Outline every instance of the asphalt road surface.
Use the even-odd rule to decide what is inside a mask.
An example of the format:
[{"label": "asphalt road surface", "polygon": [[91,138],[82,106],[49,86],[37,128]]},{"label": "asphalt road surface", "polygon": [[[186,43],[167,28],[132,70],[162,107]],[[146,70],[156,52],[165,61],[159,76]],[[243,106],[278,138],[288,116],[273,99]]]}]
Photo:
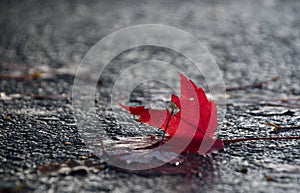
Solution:
[{"label": "asphalt road surface", "polygon": [[[266,125],[266,121],[285,126],[300,126],[300,2],[292,0],[283,1],[275,0],[251,1],[160,1],[52,1],[46,2],[29,0],[20,2],[1,1],[0,8],[0,192],[174,192],[300,192],[300,140],[266,140],[242,142],[226,145],[224,150],[206,156],[192,155],[183,155],[183,162],[145,171],[128,171],[114,166],[100,156],[95,156],[84,142],[72,106],[72,88],[76,70],[86,54],[101,39],[118,30],[135,25],[144,24],[163,24],[178,28],[189,33],[202,42],[216,62],[222,74],[227,91],[227,104],[220,104],[218,114],[220,118],[216,136],[223,139],[257,137],[299,136],[299,129],[290,129],[274,133],[272,127]],[[142,61],[153,59],[171,63],[180,68],[187,70],[191,62],[181,54],[166,48],[151,46],[143,46],[128,50],[116,56],[104,71],[97,84],[95,106],[97,113],[96,118],[83,113],[81,118],[87,122],[90,131],[98,131],[106,140],[111,140],[155,134],[161,136],[158,129],[134,121],[133,117],[119,108],[112,110],[108,104],[111,98],[112,87],[125,68]],[[169,99],[170,89],[165,85],[152,82],[137,86],[129,99],[132,104],[146,104],[158,107],[164,107]],[[207,74],[189,75],[208,92],[208,86],[204,82]],[[128,72],[128,81],[134,80],[146,70],[141,68]],[[161,75],[175,81],[177,77],[171,71],[167,70]],[[91,77],[87,74],[83,78],[88,82]],[[119,42],[111,42],[109,46],[117,46]],[[126,90],[121,88],[120,93]]]}]

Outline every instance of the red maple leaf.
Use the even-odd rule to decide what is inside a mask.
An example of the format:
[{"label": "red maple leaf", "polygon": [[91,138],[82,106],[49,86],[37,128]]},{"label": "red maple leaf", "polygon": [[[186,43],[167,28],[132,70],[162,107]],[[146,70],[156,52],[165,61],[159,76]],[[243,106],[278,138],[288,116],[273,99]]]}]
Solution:
[{"label": "red maple leaf", "polygon": [[[171,112],[167,109],[163,110],[146,108],[143,106],[127,106],[120,104],[124,109],[128,110],[131,114],[138,115],[138,121],[163,129],[169,136],[166,142],[160,143],[162,144],[168,145],[168,149],[179,153],[184,152],[188,152],[204,154],[216,150],[223,149],[223,143],[221,139],[214,139],[214,133],[217,126],[217,111],[215,102],[211,100],[208,100],[202,88],[198,88],[195,83],[188,79],[182,74],[180,74],[180,85],[181,83],[180,98],[172,93],[171,100],[172,109]],[[175,107],[179,109],[179,111],[175,113]]]}]

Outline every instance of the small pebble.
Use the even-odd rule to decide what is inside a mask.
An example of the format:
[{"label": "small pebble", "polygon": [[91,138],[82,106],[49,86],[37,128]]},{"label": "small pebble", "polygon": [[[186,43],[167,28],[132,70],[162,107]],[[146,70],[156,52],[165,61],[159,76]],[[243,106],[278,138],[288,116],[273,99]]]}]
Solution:
[{"label": "small pebble", "polygon": [[246,173],[248,172],[248,168],[245,166],[243,166],[236,170],[237,172]]},{"label": "small pebble", "polygon": [[87,156],[80,156],[81,159],[87,159]]},{"label": "small pebble", "polygon": [[6,120],[11,120],[11,116],[8,115],[3,118]]},{"label": "small pebble", "polygon": [[74,166],[79,166],[80,164],[73,159],[68,159],[66,162],[67,166],[71,168],[76,167]]},{"label": "small pebble", "polygon": [[151,140],[155,140],[156,139],[156,135],[155,134],[151,134],[150,137]]},{"label": "small pebble", "polygon": [[275,181],[274,177],[269,175],[267,177],[266,175],[266,180],[269,181]]}]

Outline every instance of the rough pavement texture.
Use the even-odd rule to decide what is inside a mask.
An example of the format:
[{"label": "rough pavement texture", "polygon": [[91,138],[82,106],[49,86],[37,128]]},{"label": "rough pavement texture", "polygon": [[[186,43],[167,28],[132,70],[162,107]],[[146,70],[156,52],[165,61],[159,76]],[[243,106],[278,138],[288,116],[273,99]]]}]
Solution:
[{"label": "rough pavement texture", "polygon": [[[0,106],[0,192],[20,190],[24,192],[195,192],[299,192],[300,166],[299,140],[241,142],[226,146],[225,150],[205,158],[197,156],[182,166],[187,173],[178,174],[155,172],[134,173],[119,170],[105,163],[102,159],[91,155],[83,143],[76,126],[71,103],[73,73],[86,53],[98,40],[119,29],[137,24],[158,23],[177,27],[190,33],[204,43],[214,57],[222,72],[227,87],[250,84],[280,76],[281,80],[264,86],[262,89],[229,92],[226,118],[219,121],[219,128],[216,134],[219,138],[228,139],[241,137],[286,136],[298,136],[299,130],[293,130],[274,134],[264,121],[270,121],[282,125],[299,125],[300,65],[300,3],[292,0],[288,1],[264,0],[266,1],[200,1],[165,1],[161,2],[147,1],[119,1],[112,3],[108,1],[53,1],[49,2],[31,1],[16,2],[0,1],[0,74],[8,73],[20,76],[32,73],[27,78],[8,78],[1,75],[0,88],[1,95]],[[123,112],[112,112],[100,102],[97,106],[102,129],[107,138],[137,136],[159,132],[155,129],[133,122],[131,116]],[[167,62],[178,64],[188,61],[181,56],[168,50],[145,47],[141,49],[134,49],[118,56],[112,62],[113,68],[106,70],[116,77],[119,66],[152,58],[163,59]],[[159,98],[168,99],[168,93],[156,86],[149,92],[138,91],[133,101],[145,104],[151,99],[160,106]],[[47,77],[32,74],[35,69],[45,70],[47,66],[57,72],[61,69],[67,69],[68,73],[55,74]],[[112,86],[112,82],[104,78],[98,88],[104,99],[111,95],[106,88]],[[55,169],[58,163],[65,163],[64,171]],[[114,121],[112,114],[118,115],[122,123]],[[78,169],[70,169],[79,164]],[[86,116],[87,121],[94,123]],[[100,125],[93,125],[94,129]]]}]

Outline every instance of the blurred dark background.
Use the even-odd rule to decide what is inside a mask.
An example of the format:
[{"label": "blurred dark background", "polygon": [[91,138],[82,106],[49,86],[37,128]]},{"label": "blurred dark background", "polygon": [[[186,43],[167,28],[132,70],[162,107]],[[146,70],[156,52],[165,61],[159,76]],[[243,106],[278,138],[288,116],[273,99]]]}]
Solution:
[{"label": "blurred dark background", "polygon": [[10,65],[30,66],[45,65],[56,68],[65,67],[76,68],[89,49],[99,40],[109,34],[125,27],[140,24],[163,24],[176,27],[192,34],[205,44],[216,60],[224,74],[226,85],[231,86],[272,78],[276,76],[281,76],[282,80],[281,86],[274,88],[285,92],[299,94],[299,51],[300,47],[299,38],[299,1],[279,1],[275,0],[255,1],[118,1],[56,1],[46,2],[25,0],[21,2],[1,1],[0,10],[0,58],[1,66]]}]

